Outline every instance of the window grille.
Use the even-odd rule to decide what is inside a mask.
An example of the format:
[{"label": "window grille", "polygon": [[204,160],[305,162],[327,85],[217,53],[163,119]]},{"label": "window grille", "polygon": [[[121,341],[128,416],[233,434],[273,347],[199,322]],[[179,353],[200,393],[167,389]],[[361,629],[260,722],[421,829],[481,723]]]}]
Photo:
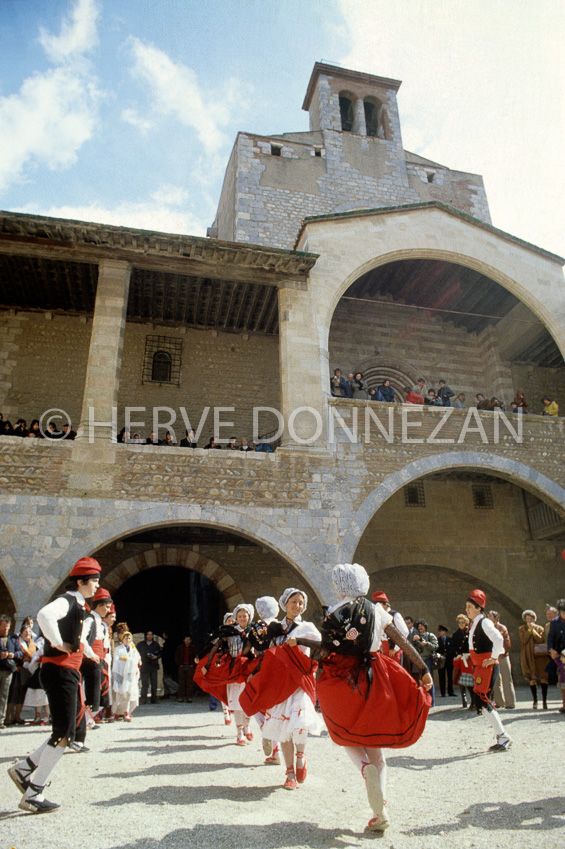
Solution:
[{"label": "window grille", "polygon": [[482,485],[472,485],[473,503],[475,509],[493,509],[494,505],[493,504],[492,490],[490,484],[486,484]]},{"label": "window grille", "polygon": [[142,383],[156,382],[173,384],[179,386],[181,377],[182,340],[171,337],[148,335],[146,339],[142,379]]},{"label": "window grille", "polygon": [[410,507],[426,507],[425,498],[424,485],[422,481],[418,481],[404,486],[405,506]]}]

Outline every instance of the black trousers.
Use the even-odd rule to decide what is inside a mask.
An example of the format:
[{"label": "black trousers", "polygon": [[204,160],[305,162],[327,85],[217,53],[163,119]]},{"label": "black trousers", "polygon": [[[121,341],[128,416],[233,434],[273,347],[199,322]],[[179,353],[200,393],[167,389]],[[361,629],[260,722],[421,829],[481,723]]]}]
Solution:
[{"label": "black trousers", "polygon": [[140,695],[142,701],[146,701],[150,684],[151,689],[151,701],[156,703],[157,697],[157,686],[158,668],[151,668],[147,669],[142,666],[141,671],[141,690]]},{"label": "black trousers", "polygon": [[41,686],[45,690],[48,700],[52,723],[52,733],[48,743],[53,746],[57,746],[61,739],[66,738],[70,741],[75,739],[77,720],[81,705],[79,690],[81,680],[80,671],[50,663],[41,664],[40,678]]},{"label": "black trousers", "polygon": [[85,687],[85,703],[92,711],[94,715],[100,710],[101,688],[102,676],[101,663],[96,663],[89,659],[85,658],[82,663],[81,670]]},{"label": "black trousers", "polygon": [[453,692],[453,661],[448,660],[443,668],[437,669],[438,675],[441,695],[445,697],[446,689],[446,679],[447,681],[447,693],[452,696]]}]

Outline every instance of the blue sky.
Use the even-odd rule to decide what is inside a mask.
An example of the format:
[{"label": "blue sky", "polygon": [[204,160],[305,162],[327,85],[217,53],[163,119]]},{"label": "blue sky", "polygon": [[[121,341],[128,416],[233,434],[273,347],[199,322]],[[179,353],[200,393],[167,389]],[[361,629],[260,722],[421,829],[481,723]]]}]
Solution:
[{"label": "blue sky", "polygon": [[238,129],[268,134],[308,129],[308,116],[300,109],[313,64],[320,60],[403,80],[399,100],[404,147],[451,167],[483,174],[495,226],[565,256],[563,151],[565,147],[565,73],[561,55],[565,32],[565,3],[553,0],[381,0],[0,0],[0,208],[201,235],[213,221],[225,166]]}]

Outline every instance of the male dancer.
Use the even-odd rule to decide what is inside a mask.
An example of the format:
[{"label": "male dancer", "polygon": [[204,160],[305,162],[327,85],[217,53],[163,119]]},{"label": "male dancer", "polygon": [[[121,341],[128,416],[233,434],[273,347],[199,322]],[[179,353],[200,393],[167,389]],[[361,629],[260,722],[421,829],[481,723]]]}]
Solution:
[{"label": "male dancer", "polygon": [[85,601],[93,597],[98,587],[101,568],[97,561],[89,557],[82,557],[74,566],[70,573],[70,586],[68,591],[40,610],[37,616],[37,621],[45,639],[45,645],[40,676],[41,684],[47,695],[52,721],[52,734],[35,752],[8,770],[9,776],[23,794],[19,806],[22,810],[34,813],[47,813],[59,808],[58,804],[46,800],[43,795],[44,788],[50,775],[69,744],[74,738],[79,700],[80,668],[85,645],[84,626],[86,616]]},{"label": "male dancer", "polygon": [[474,589],[466,600],[466,612],[471,622],[469,629],[469,647],[473,668],[474,686],[473,691],[475,695],[486,709],[485,715],[495,731],[496,737],[496,743],[488,749],[497,752],[507,751],[512,743],[502,724],[500,717],[491,698],[499,675],[498,657],[504,652],[502,634],[497,630],[492,621],[484,616],[486,601],[485,593],[479,589]]},{"label": "male dancer", "polygon": [[94,595],[91,605],[91,611],[87,616],[85,634],[87,643],[91,646],[95,656],[94,660],[88,657],[84,658],[81,667],[81,671],[85,686],[85,703],[90,709],[96,722],[103,722],[100,713],[101,703],[106,708],[109,704],[109,678],[108,669],[105,659],[106,655],[104,617],[108,614],[113,602],[108,591],[100,587]]}]

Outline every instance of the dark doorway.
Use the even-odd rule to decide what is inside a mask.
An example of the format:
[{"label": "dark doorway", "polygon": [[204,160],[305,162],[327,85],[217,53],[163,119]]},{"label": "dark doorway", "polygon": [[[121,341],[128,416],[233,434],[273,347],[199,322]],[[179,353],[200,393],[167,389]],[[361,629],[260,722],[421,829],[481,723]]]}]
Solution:
[{"label": "dark doorway", "polygon": [[[0,614],[4,614],[13,617],[15,612],[14,604],[10,593],[1,576],[0,577]],[[29,614],[35,616],[35,611],[25,611],[25,615]]]},{"label": "dark doorway", "polygon": [[213,583],[202,574],[177,566],[161,566],[141,572],[130,578],[113,594],[117,612],[117,621],[126,621],[133,633],[151,630],[158,635],[167,634],[171,646],[177,646],[185,635],[190,635],[198,648],[205,640],[208,634],[219,626],[226,610],[224,599]]}]

